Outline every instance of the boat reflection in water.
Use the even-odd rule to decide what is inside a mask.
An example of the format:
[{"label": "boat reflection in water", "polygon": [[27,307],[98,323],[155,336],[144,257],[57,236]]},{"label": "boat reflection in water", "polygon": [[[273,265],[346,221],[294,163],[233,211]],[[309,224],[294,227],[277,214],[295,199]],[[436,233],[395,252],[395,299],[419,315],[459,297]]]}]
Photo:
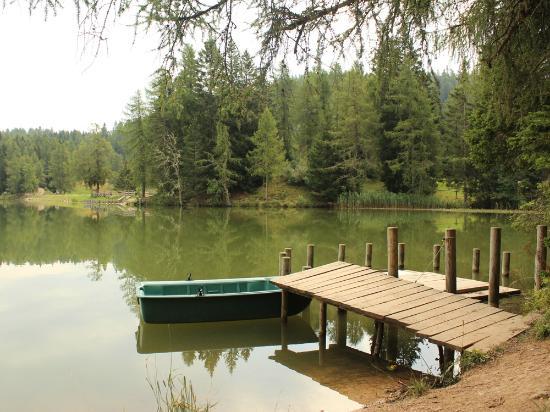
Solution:
[{"label": "boat reflection in water", "polygon": [[[141,322],[136,333],[137,352],[142,354],[210,350],[221,350],[239,348],[249,348],[281,345],[281,322],[279,318],[254,320],[179,324],[150,324]],[[291,317],[283,334],[287,344],[300,344],[317,342],[317,336],[309,324],[299,317]]]}]

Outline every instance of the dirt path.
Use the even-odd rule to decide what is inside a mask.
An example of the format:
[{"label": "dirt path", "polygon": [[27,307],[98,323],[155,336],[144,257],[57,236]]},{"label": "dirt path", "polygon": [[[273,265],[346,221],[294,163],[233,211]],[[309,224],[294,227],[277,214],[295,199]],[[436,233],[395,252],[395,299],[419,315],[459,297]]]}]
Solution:
[{"label": "dirt path", "polygon": [[501,411],[550,411],[550,339],[543,341],[537,341],[531,338],[522,338],[509,342],[504,348],[504,352],[494,359],[467,372],[457,384],[444,388],[431,390],[419,398],[411,398],[395,402],[379,401],[368,405],[361,411],[478,411],[482,410]]}]

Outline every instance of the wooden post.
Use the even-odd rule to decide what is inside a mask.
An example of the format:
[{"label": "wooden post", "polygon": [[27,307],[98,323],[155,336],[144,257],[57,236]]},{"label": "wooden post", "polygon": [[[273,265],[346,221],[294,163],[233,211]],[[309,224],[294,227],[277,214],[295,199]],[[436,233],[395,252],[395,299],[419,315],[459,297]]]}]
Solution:
[{"label": "wooden post", "polygon": [[399,269],[403,270],[405,267],[405,243],[398,243],[398,269]]},{"label": "wooden post", "polygon": [[283,258],[286,257],[286,253],[284,252],[280,252],[279,255],[279,276],[282,276],[283,268]]},{"label": "wooden post", "polygon": [[366,243],[366,251],[365,262],[365,266],[369,268],[372,268],[372,250],[373,244],[371,243]]},{"label": "wooden post", "polygon": [[308,244],[307,247],[306,261],[306,265],[313,269],[314,266],[314,245],[312,244]]},{"label": "wooden post", "polygon": [[433,268],[434,272],[438,272],[440,269],[440,257],[441,245],[437,244],[434,244],[433,247]]},{"label": "wooden post", "polygon": [[501,242],[501,227],[491,227],[490,238],[489,275],[488,305],[499,308],[499,294],[500,280],[501,264],[500,260]]},{"label": "wooden post", "polygon": [[338,307],[337,314],[337,345],[341,347],[345,347],[347,342],[347,311]]},{"label": "wooden post", "polygon": [[319,320],[319,337],[318,335],[319,343],[319,365],[323,367],[324,361],[324,356],[326,348],[326,339],[327,317],[327,304],[320,301]]},{"label": "wooden post", "polygon": [[[285,252],[286,256],[287,257],[291,259],[292,257],[292,248],[285,248]],[[290,264],[288,273],[286,274],[290,274],[292,272],[291,265],[292,264]],[[289,262],[291,262],[290,260]]]},{"label": "wooden post", "polygon": [[[288,293],[286,290],[282,290],[281,295],[281,321],[286,323],[288,316]],[[291,257],[285,256],[283,260],[282,276],[286,276],[290,273]]]},{"label": "wooden post", "polygon": [[307,266],[302,266],[302,269],[301,270],[303,271],[311,269],[311,267],[306,265]]},{"label": "wooden post", "polygon": [[456,229],[446,229],[445,236],[445,266],[446,288],[446,292],[451,293],[457,293],[456,266]]},{"label": "wooden post", "polygon": [[346,245],[344,244],[339,244],[338,255],[338,261],[343,262],[345,262],[345,257],[346,259],[345,253]]},{"label": "wooden post", "polygon": [[507,251],[503,251],[502,270],[502,276],[505,278],[509,278],[510,274],[510,268],[511,252]]},{"label": "wooden post", "polygon": [[480,269],[480,250],[479,248],[475,248],[473,249],[472,260],[472,279],[476,279],[476,281],[479,277]]},{"label": "wooden post", "polygon": [[387,267],[389,276],[398,277],[398,227],[387,227],[387,243],[388,263]]},{"label": "wooden post", "polygon": [[535,267],[534,281],[536,290],[539,290],[542,286],[541,272],[546,271],[547,261],[547,250],[544,244],[544,239],[548,236],[547,231],[547,225],[537,225],[537,242],[536,246]]},{"label": "wooden post", "polygon": [[396,326],[392,326],[388,325],[387,332],[387,346],[386,359],[392,362],[396,361],[398,354],[398,330]]}]

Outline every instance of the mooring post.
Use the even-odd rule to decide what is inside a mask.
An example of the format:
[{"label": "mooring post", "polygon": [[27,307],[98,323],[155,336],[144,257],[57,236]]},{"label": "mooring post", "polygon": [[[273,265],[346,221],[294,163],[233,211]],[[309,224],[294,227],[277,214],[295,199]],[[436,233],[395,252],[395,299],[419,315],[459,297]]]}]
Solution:
[{"label": "mooring post", "polygon": [[510,268],[511,252],[507,251],[503,251],[502,262],[502,276],[505,278],[509,278],[510,274]]},{"label": "mooring post", "polygon": [[314,245],[312,244],[308,244],[307,246],[306,261],[306,265],[313,269],[314,266]]},{"label": "mooring post", "polygon": [[366,243],[365,258],[365,266],[369,268],[372,268],[372,250],[373,244],[371,243]]},{"label": "mooring post", "polygon": [[398,243],[398,269],[399,269],[403,270],[405,267],[405,243]]},{"label": "mooring post", "polygon": [[338,261],[343,262],[345,262],[346,257],[345,254],[346,245],[344,244],[339,244],[338,255]]},{"label": "mooring post", "polygon": [[280,252],[279,255],[279,276],[282,276],[283,268],[283,258],[286,257],[286,253],[284,252]]},{"label": "mooring post", "polygon": [[445,234],[445,268],[446,288],[446,292],[455,294],[457,291],[457,286],[456,259],[456,229],[446,229]]},{"label": "mooring post", "polygon": [[388,262],[387,267],[389,276],[398,277],[398,227],[387,227],[387,246]]},{"label": "mooring post", "polygon": [[488,303],[491,306],[499,308],[499,294],[500,280],[501,264],[500,260],[501,250],[501,227],[491,227],[490,238],[489,274]]},{"label": "mooring post", "polygon": [[337,345],[341,347],[346,346],[347,340],[347,311],[338,307],[337,314]]},{"label": "mooring post", "polygon": [[433,247],[433,268],[434,272],[436,272],[440,270],[440,257],[441,245],[437,244],[434,244]]},{"label": "mooring post", "polygon": [[472,259],[472,279],[479,279],[480,269],[480,249],[478,248],[473,248]]},{"label": "mooring post", "polygon": [[[285,251],[286,257],[292,258],[292,248],[285,248]],[[290,274],[292,272],[291,265],[291,263],[289,267],[289,272],[286,274]]]},{"label": "mooring post", "polygon": [[535,267],[534,281],[536,290],[541,289],[542,285],[541,273],[546,270],[547,260],[547,249],[544,243],[547,236],[547,225],[537,225],[537,242],[536,246]]},{"label": "mooring post", "polygon": [[[288,292],[283,289],[281,293],[281,318],[282,322],[287,322],[288,314]],[[290,272],[291,262],[291,258],[286,255],[283,260],[282,276],[287,276]]]}]

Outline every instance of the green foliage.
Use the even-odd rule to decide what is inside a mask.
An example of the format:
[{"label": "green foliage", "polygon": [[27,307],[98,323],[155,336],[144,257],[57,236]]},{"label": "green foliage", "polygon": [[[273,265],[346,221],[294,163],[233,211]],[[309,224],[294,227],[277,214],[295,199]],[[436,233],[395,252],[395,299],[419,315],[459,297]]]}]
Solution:
[{"label": "green foliage", "polygon": [[104,184],[111,175],[112,171],[112,160],[114,156],[114,152],[110,143],[103,137],[99,133],[95,133],[87,139],[83,140],[79,146],[76,153],[77,165],[78,172],[85,184],[91,188],[95,187],[99,192],[99,186]]},{"label": "green foliage", "polygon": [[529,312],[535,312],[541,315],[535,322],[533,326],[534,335],[539,339],[544,339],[550,337],[550,272],[542,272],[541,275],[542,287],[538,290],[534,290],[527,298],[525,302],[525,310]]},{"label": "green foliage", "polygon": [[424,395],[427,391],[433,387],[426,377],[422,377],[420,378],[413,378],[409,383],[406,388],[406,396],[418,397]]},{"label": "green foliage", "polygon": [[228,206],[231,204],[230,195],[230,187],[234,182],[235,173],[231,171],[230,166],[232,159],[231,145],[228,128],[219,121],[216,127],[216,145],[210,159],[210,161],[214,169],[215,177],[209,180],[208,185],[207,193],[213,196],[215,202]]},{"label": "green foliage", "polygon": [[467,351],[463,352],[460,358],[460,368],[462,373],[472,368],[477,365],[485,363],[491,359],[491,357],[485,353],[481,351],[477,350],[473,350],[471,351]]},{"label": "green foliage", "polygon": [[135,187],[132,172],[128,166],[126,162],[124,162],[123,166],[117,175],[114,181],[114,185],[115,189],[124,191],[129,190],[133,190]]},{"label": "green foliage", "polygon": [[268,200],[268,181],[272,178],[280,176],[284,170],[285,163],[283,143],[278,134],[276,123],[268,107],[263,112],[259,119],[258,128],[252,139],[255,147],[250,152],[248,156],[251,165],[250,170],[251,174],[263,177],[265,186],[265,200]]}]

